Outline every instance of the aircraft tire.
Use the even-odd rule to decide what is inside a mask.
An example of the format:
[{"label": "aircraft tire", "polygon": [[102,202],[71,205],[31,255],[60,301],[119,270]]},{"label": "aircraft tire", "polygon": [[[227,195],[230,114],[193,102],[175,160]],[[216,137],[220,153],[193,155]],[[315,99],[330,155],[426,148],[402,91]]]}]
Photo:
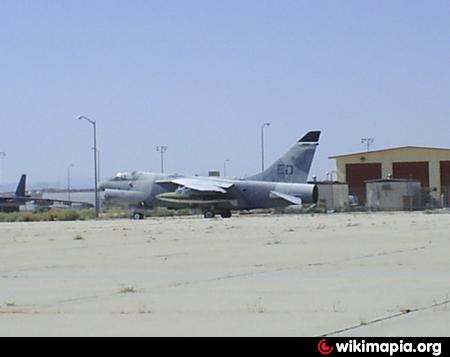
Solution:
[{"label": "aircraft tire", "polygon": [[207,210],[209,211],[205,211],[204,214],[204,218],[207,219],[211,219],[215,217],[215,212],[211,210]]},{"label": "aircraft tire", "polygon": [[222,218],[231,218],[232,216],[232,215],[231,211],[227,210],[226,211],[222,211],[220,214]]},{"label": "aircraft tire", "polygon": [[132,217],[133,220],[142,220],[144,219],[144,215],[141,213],[137,212],[133,212]]}]

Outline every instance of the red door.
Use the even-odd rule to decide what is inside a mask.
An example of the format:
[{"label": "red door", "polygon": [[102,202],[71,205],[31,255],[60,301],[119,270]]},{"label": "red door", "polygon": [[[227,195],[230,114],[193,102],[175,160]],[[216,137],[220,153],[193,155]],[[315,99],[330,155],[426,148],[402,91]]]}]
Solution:
[{"label": "red door", "polygon": [[393,175],[395,179],[401,179],[416,180],[421,182],[423,188],[430,188],[429,169],[429,162],[400,162],[393,164]]},{"label": "red door", "polygon": [[366,204],[366,181],[380,179],[382,178],[382,167],[381,163],[369,163],[365,164],[346,164],[346,178],[349,185],[349,191],[350,195],[356,196],[361,204]]}]

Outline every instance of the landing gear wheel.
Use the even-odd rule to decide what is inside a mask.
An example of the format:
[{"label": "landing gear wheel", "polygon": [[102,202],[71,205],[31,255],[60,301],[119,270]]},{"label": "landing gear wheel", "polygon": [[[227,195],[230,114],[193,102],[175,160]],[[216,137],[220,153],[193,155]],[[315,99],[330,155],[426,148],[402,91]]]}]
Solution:
[{"label": "landing gear wheel", "polygon": [[209,211],[205,211],[204,214],[204,218],[207,219],[211,219],[215,217],[215,212],[211,210],[207,210]]},{"label": "landing gear wheel", "polygon": [[133,220],[142,220],[144,219],[144,215],[142,213],[138,212],[133,212],[132,217]]},{"label": "landing gear wheel", "polygon": [[227,210],[226,211],[222,211],[220,214],[222,218],[231,218],[232,216],[232,215],[231,211]]}]

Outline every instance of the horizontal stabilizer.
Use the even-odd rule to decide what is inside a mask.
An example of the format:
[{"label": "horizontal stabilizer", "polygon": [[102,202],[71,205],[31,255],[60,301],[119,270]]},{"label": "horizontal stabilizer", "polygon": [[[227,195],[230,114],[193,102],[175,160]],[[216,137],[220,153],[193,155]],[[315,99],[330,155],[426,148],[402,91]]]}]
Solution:
[{"label": "horizontal stabilizer", "polygon": [[282,193],[275,191],[271,191],[270,196],[271,199],[281,199],[293,205],[302,205],[302,199],[288,194]]}]

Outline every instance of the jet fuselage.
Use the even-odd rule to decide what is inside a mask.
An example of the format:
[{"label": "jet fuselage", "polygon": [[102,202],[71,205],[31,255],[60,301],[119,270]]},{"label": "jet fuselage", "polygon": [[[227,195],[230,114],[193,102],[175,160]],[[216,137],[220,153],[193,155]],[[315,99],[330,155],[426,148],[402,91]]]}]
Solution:
[{"label": "jet fuselage", "polygon": [[316,203],[318,194],[316,186],[307,184],[255,181],[221,178],[199,177],[195,176],[191,178],[204,180],[226,182],[233,185],[219,199],[215,193],[203,194],[196,199],[195,192],[190,191],[188,195],[169,181],[176,178],[185,178],[185,176],[173,175],[165,175],[150,173],[134,173],[130,175],[124,174],[121,179],[114,178],[101,184],[100,188],[105,191],[105,202],[112,204],[119,204],[134,208],[152,208],[156,206],[162,206],[170,208],[196,207],[207,206],[209,201],[217,209],[242,210],[248,210],[262,208],[272,208],[285,207],[290,204],[271,193],[278,192],[300,198],[303,203]]}]

